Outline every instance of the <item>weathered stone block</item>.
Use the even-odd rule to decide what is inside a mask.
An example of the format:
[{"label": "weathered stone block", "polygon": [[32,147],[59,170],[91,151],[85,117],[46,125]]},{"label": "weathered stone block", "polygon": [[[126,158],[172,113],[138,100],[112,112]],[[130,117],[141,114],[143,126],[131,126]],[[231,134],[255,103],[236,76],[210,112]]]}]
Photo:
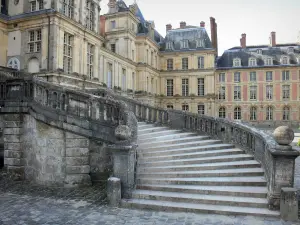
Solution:
[{"label": "weathered stone block", "polygon": [[66,156],[69,157],[87,156],[89,155],[89,149],[87,148],[78,148],[74,147],[76,148],[66,148]]},{"label": "weathered stone block", "polygon": [[4,153],[4,157],[7,158],[23,158],[23,152],[21,151],[15,151],[9,150],[5,150]]},{"label": "weathered stone block", "polygon": [[11,178],[15,180],[23,180],[25,178],[24,171],[24,167],[20,166],[7,166],[7,171],[10,175]]},{"label": "weathered stone block", "polygon": [[74,166],[89,165],[89,157],[66,157],[66,164],[70,166]]},{"label": "weathered stone block", "polygon": [[66,173],[71,174],[88,174],[90,171],[90,166],[88,165],[85,165],[81,166],[66,166]]},{"label": "weathered stone block", "polygon": [[85,139],[85,137],[72,133],[68,132],[66,132],[66,138],[69,139]]},{"label": "weathered stone block", "polygon": [[66,147],[68,148],[72,148],[76,147],[81,148],[85,148],[89,147],[89,140],[87,139],[71,139],[73,140],[68,140],[68,142],[66,142]]},{"label": "weathered stone block", "polygon": [[24,159],[10,158],[4,158],[4,165],[15,166],[23,166],[24,164]]},{"label": "weathered stone block", "polygon": [[4,143],[4,149],[7,150],[20,150],[21,144],[22,143]]},{"label": "weathered stone block", "polygon": [[7,129],[4,129],[3,132],[4,135],[17,135],[22,133],[22,129],[20,128],[11,128]]},{"label": "weathered stone block", "polygon": [[20,139],[20,135],[4,135],[4,142],[21,143],[19,142],[21,142]]},{"label": "weathered stone block", "polygon": [[23,117],[23,115],[21,114],[4,114],[3,119],[6,121],[20,121]]},{"label": "weathered stone block", "polygon": [[4,128],[18,128],[22,127],[22,123],[17,121],[6,121],[4,125]]},{"label": "weathered stone block", "polygon": [[111,207],[119,207],[121,200],[121,181],[119,178],[111,177],[108,179],[107,186],[107,192],[108,202]]},{"label": "weathered stone block", "polygon": [[83,186],[87,186],[91,185],[91,180],[89,175],[87,174],[74,174],[72,175],[67,175],[64,182],[65,185],[63,186],[68,187],[74,187]]},{"label": "weathered stone block", "polygon": [[280,209],[281,218],[285,220],[293,221],[297,221],[298,219],[298,204],[297,189],[293,188],[282,188],[281,190]]}]

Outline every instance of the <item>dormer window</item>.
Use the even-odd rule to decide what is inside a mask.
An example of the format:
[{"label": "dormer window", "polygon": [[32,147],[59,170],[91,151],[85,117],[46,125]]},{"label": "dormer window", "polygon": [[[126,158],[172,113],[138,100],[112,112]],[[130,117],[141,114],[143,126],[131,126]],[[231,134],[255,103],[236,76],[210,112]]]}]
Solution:
[{"label": "dormer window", "polygon": [[272,65],[273,65],[273,59],[271,57],[267,57],[269,58],[265,59],[265,65],[269,66]]},{"label": "dormer window", "polygon": [[250,58],[249,61],[249,66],[256,66],[257,64],[257,62],[255,58]]},{"label": "dormer window", "polygon": [[257,49],[257,54],[262,54],[262,49]]},{"label": "dormer window", "polygon": [[171,42],[167,42],[166,45],[166,49],[168,50],[172,50],[173,48],[173,43]]},{"label": "dormer window", "polygon": [[241,62],[240,58],[236,58],[234,59],[233,60],[233,67],[240,67],[241,66]]},{"label": "dormer window", "polygon": [[288,53],[294,53],[294,48],[293,47],[289,47],[288,49]]},{"label": "dormer window", "polygon": [[204,47],[204,40],[201,39],[197,39],[196,42],[196,48],[199,48]]},{"label": "dormer window", "polygon": [[189,47],[188,44],[188,40],[183,40],[179,43],[181,44],[181,49],[188,48]]},{"label": "dormer window", "polygon": [[285,65],[289,64],[289,60],[287,56],[285,56],[281,58],[281,64]]}]

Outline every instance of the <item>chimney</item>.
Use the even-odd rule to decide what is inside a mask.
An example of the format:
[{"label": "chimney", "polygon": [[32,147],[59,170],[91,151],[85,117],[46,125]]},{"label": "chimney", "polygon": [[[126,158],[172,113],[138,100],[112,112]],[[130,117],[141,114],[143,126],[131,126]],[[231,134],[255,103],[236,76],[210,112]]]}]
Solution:
[{"label": "chimney", "polygon": [[105,36],[105,29],[106,17],[103,15],[101,15],[100,18],[100,34],[101,36]]},{"label": "chimney", "polygon": [[186,26],[186,22],[180,22],[180,29],[184,29]]},{"label": "chimney", "polygon": [[211,37],[212,47],[216,50],[216,54],[218,57],[218,44],[217,29],[217,23],[215,22],[215,18],[211,17],[210,16],[211,32]]},{"label": "chimney", "polygon": [[117,11],[117,4],[116,0],[109,0],[108,4],[109,12],[108,11],[109,15],[111,13],[116,13]]},{"label": "chimney", "polygon": [[270,43],[271,47],[276,47],[276,32],[272,31],[274,32],[271,32],[270,39]]},{"label": "chimney", "polygon": [[166,31],[172,30],[172,25],[171,24],[167,24],[166,27]]},{"label": "chimney", "polygon": [[244,33],[240,36],[242,36],[240,40],[241,49],[242,47],[243,49],[246,48],[246,34]]},{"label": "chimney", "polygon": [[204,27],[203,28],[205,27],[205,22],[203,21],[200,22],[200,27]]}]

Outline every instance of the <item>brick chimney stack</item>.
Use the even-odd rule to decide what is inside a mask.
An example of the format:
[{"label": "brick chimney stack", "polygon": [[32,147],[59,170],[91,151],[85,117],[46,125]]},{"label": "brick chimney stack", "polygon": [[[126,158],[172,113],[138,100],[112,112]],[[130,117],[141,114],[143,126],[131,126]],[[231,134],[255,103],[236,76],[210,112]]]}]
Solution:
[{"label": "brick chimney stack", "polygon": [[271,32],[270,39],[270,43],[271,47],[276,47],[276,32],[272,31],[274,32]]},{"label": "brick chimney stack", "polygon": [[171,24],[167,24],[166,27],[166,31],[172,30],[172,25]]},{"label": "brick chimney stack", "polygon": [[100,34],[101,36],[105,36],[105,29],[106,17],[103,15],[101,15],[100,18]]},{"label": "brick chimney stack", "polygon": [[215,18],[211,17],[210,16],[211,32],[211,37],[212,47],[216,50],[216,54],[218,57],[218,43],[217,28],[217,23],[215,22]]},{"label": "brick chimney stack", "polygon": [[205,27],[205,22],[203,21],[200,22],[200,27],[204,27],[203,28]]},{"label": "brick chimney stack", "polygon": [[186,22],[182,21],[181,23],[180,21],[180,29],[182,29],[186,28]]},{"label": "brick chimney stack", "polygon": [[241,36],[240,42],[241,46],[241,48],[244,48],[242,49],[246,48],[246,35],[244,32]]}]

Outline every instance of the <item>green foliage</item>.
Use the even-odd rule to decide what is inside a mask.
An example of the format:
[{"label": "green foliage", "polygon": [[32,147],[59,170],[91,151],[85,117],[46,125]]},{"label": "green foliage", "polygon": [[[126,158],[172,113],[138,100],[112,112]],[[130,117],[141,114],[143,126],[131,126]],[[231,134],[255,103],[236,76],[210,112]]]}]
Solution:
[{"label": "green foliage", "polygon": [[300,147],[300,138],[297,143],[297,146]]}]

